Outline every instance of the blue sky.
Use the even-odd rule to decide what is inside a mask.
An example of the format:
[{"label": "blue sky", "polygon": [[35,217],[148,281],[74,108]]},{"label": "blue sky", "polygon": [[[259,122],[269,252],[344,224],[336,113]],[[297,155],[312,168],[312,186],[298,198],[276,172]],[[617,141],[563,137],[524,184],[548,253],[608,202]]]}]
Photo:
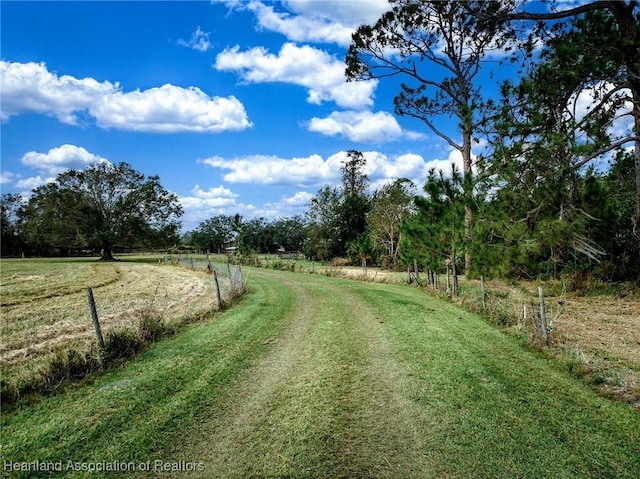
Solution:
[{"label": "blue sky", "polygon": [[[93,161],[127,162],[146,175],[159,175],[164,187],[177,194],[184,208],[183,231],[194,229],[199,223],[215,215],[240,213],[246,218],[260,217],[275,218],[304,213],[309,200],[321,186],[339,183],[341,162],[350,148],[362,151],[367,159],[367,171],[374,187],[397,177],[408,177],[421,187],[431,166],[445,169],[460,156],[416,119],[394,116],[392,103],[399,86],[394,80],[346,83],[344,76],[344,58],[352,32],[362,23],[373,23],[387,8],[387,0],[301,0],[278,2],[229,0],[208,2],[1,2],[1,58],[2,92],[1,171],[2,191],[27,193],[68,168],[81,168]],[[443,130],[453,132],[447,121],[438,124]],[[495,85],[486,72],[488,90]]]}]

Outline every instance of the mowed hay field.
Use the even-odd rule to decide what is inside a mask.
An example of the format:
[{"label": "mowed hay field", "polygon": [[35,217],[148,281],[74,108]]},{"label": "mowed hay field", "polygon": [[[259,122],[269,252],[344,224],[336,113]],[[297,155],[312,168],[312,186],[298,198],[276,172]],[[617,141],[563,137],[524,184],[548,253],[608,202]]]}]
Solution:
[{"label": "mowed hay field", "polygon": [[108,336],[110,332],[127,328],[135,331],[143,317],[152,317],[167,326],[172,326],[195,319],[218,307],[211,276],[202,271],[194,271],[179,267],[157,263],[158,259],[143,259],[114,262],[100,262],[93,258],[78,259],[55,259],[3,260],[0,264],[0,318],[1,324],[0,359],[3,382],[14,387],[38,374],[50,362],[56,351],[72,349],[83,352],[95,349],[96,339],[87,298],[87,288],[92,287],[103,335]]}]

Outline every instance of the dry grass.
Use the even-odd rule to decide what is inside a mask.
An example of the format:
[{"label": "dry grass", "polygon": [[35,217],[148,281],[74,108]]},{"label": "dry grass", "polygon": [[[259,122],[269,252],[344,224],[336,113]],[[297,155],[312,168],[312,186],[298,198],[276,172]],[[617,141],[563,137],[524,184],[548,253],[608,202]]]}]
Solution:
[{"label": "dry grass", "polygon": [[[565,360],[573,373],[581,377],[605,395],[625,402],[640,409],[640,289],[636,286],[589,292],[568,292],[565,284],[560,281],[543,283],[533,282],[522,282],[488,281],[486,313],[512,333],[525,336],[528,342],[541,347],[538,293],[537,289],[539,285],[543,286],[549,326],[549,343],[544,350]],[[461,302],[468,307],[482,313],[479,281],[463,279],[461,283]],[[523,308],[526,304],[527,318],[523,318]]]},{"label": "dry grass", "polygon": [[1,264],[1,319],[0,365],[6,385],[23,382],[38,374],[60,355],[60,350],[71,349],[82,352],[90,351],[96,341],[87,300],[87,288],[92,286],[102,330],[104,336],[124,329],[137,330],[142,321],[154,317],[168,328],[198,317],[218,307],[210,275],[177,267],[131,262],[105,263],[87,260],[3,260]]},{"label": "dry grass", "polygon": [[578,356],[582,363],[582,373],[590,375],[592,379],[605,393],[616,396],[640,409],[640,300],[633,296],[618,297],[608,296],[582,297],[569,294],[564,302],[564,311],[555,324],[552,344]]}]

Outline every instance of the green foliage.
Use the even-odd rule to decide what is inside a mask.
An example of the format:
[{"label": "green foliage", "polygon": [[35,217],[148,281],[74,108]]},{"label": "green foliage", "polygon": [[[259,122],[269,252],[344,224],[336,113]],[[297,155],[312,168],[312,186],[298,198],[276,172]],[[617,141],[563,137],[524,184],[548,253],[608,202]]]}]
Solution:
[{"label": "green foliage", "polygon": [[368,234],[362,233],[354,240],[349,243],[348,251],[348,256],[353,264],[361,264],[364,270],[366,270],[367,264],[367,260],[371,259],[374,253],[374,248],[371,240]]},{"label": "green foliage", "polygon": [[461,255],[464,251],[464,212],[465,208],[463,178],[456,166],[452,164],[451,176],[446,176],[442,170],[438,171],[431,169],[424,187],[425,196],[416,196],[414,200],[416,210],[414,214],[407,217],[402,226],[401,232],[402,236],[399,247],[401,259],[404,265],[412,265],[415,258],[426,269],[433,270],[441,268],[446,260],[459,261]]},{"label": "green foliage", "polygon": [[182,214],[182,209],[175,194],[170,193],[162,187],[158,176],[145,177],[126,163],[115,165],[105,162],[93,164],[84,170],[69,170],[58,175],[54,182],[36,188],[28,202],[19,212],[26,242],[37,251],[42,252],[56,248],[89,247],[103,250],[103,259],[111,259],[111,248],[117,244],[150,247],[169,247],[177,241],[178,219]]},{"label": "green foliage", "polygon": [[412,212],[415,193],[415,185],[410,180],[403,178],[383,186],[374,192],[371,202],[371,208],[366,217],[367,229],[372,245],[381,257],[383,267],[393,269],[398,265],[399,255],[398,249],[401,236],[401,227],[404,221]]},{"label": "green foliage", "polygon": [[371,206],[371,199],[367,192],[368,178],[364,171],[366,160],[361,152],[350,150],[342,166],[342,189],[326,187],[322,188],[311,201],[307,217],[309,228],[309,234],[308,241],[305,246],[305,253],[310,257],[321,260],[328,260],[335,257],[346,255],[351,242],[357,239],[366,229],[366,218]]},{"label": "green foliage", "polygon": [[1,256],[4,257],[21,253],[23,239],[21,237],[20,225],[18,223],[17,212],[22,202],[22,197],[18,194],[3,194],[0,198],[0,220],[1,236],[0,240]]}]

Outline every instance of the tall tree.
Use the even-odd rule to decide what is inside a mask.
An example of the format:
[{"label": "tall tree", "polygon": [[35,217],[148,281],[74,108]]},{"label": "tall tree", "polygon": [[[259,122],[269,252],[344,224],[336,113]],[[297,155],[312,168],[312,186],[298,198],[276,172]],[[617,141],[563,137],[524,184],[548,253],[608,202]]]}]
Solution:
[{"label": "tall tree", "polygon": [[307,215],[309,226],[309,240],[305,251],[310,255],[324,260],[347,254],[349,243],[357,239],[366,229],[366,215],[370,207],[370,199],[367,191],[369,182],[368,177],[365,172],[366,160],[361,152],[354,150],[349,150],[346,157],[341,166],[341,188],[329,187],[322,188],[311,201]]},{"label": "tall tree", "polygon": [[446,260],[458,265],[458,255],[461,250],[461,243],[464,224],[462,220],[464,207],[464,179],[459,171],[453,163],[451,173],[447,175],[441,170],[430,169],[424,188],[424,195],[415,196],[415,212],[407,217],[404,221],[401,228],[402,236],[399,246],[401,259],[406,264],[412,264],[414,260],[431,270],[438,270]]},{"label": "tall tree", "polygon": [[[392,9],[381,17],[374,26],[362,25],[355,33],[346,58],[346,75],[349,80],[356,80],[400,76],[409,82],[401,84],[401,90],[395,99],[396,114],[414,117],[424,122],[427,127],[462,154],[465,198],[465,241],[467,248],[465,266],[470,270],[472,260],[471,251],[474,223],[472,166],[472,143],[483,118],[483,111],[488,104],[481,95],[481,86],[477,80],[482,61],[489,51],[502,46],[506,38],[501,36],[502,31],[499,24],[483,24],[482,28],[477,27],[477,19],[495,16],[511,9],[513,2],[493,1],[444,1],[390,0]],[[459,122],[456,136],[447,132],[436,122],[438,116],[455,117]]]},{"label": "tall tree", "polygon": [[344,246],[341,237],[341,219],[340,210],[342,202],[342,196],[339,189],[326,186],[319,190],[311,200],[306,214],[306,218],[309,225],[309,236],[305,246],[305,254],[309,256],[323,261],[344,254]]},{"label": "tall tree", "polygon": [[176,241],[179,226],[178,219],[183,212],[176,196],[163,188],[158,176],[145,177],[126,163],[115,165],[105,162],[93,164],[84,170],[70,170],[58,175],[54,182],[37,188],[22,213],[26,231],[37,241],[44,241],[58,246],[71,245],[85,246],[93,244],[102,247],[102,260],[113,260],[112,249],[115,244],[154,246],[166,246]]},{"label": "tall tree", "polygon": [[382,254],[382,264],[391,269],[398,265],[398,245],[401,239],[401,227],[404,220],[413,211],[413,199],[416,193],[415,185],[410,180],[402,178],[385,185],[374,192],[371,203],[371,208],[367,216],[367,230],[372,243],[376,250]]},{"label": "tall tree", "polygon": [[[634,145],[634,169],[636,198],[635,219],[635,230],[640,229],[640,65],[637,58],[640,54],[640,3],[636,0],[607,0],[590,2],[570,9],[556,9],[548,13],[541,13],[528,8],[533,2],[526,2],[510,12],[489,18],[485,17],[491,25],[503,21],[519,26],[531,33],[527,45],[532,46],[536,41],[531,39],[531,35],[546,36],[549,25],[559,21],[569,22],[568,26],[561,23],[554,26],[555,32],[560,32],[559,37],[551,46],[551,58],[556,64],[558,74],[546,79],[548,85],[561,81],[574,85],[572,92],[576,98],[583,92],[592,98],[588,114],[574,122],[577,131],[598,119],[620,112],[620,108],[628,99],[632,126],[630,134],[609,136],[607,142],[595,142],[596,147],[584,152],[582,163],[586,164],[603,153],[627,144]],[[534,28],[527,22],[534,22]]]},{"label": "tall tree", "polygon": [[1,256],[17,255],[22,244],[17,214],[22,202],[22,196],[18,194],[2,194],[0,201],[0,220],[1,236],[0,240]]},{"label": "tall tree", "polygon": [[235,239],[235,217],[226,215],[218,215],[200,223],[198,227],[194,230],[191,236],[191,243],[198,248],[207,251],[222,253]]},{"label": "tall tree", "polygon": [[370,198],[368,192],[369,178],[365,172],[366,160],[361,152],[354,150],[349,150],[341,168],[342,176],[342,200],[339,208],[338,217],[342,254],[346,253],[350,242],[355,241],[366,229],[366,216],[370,208]]}]

